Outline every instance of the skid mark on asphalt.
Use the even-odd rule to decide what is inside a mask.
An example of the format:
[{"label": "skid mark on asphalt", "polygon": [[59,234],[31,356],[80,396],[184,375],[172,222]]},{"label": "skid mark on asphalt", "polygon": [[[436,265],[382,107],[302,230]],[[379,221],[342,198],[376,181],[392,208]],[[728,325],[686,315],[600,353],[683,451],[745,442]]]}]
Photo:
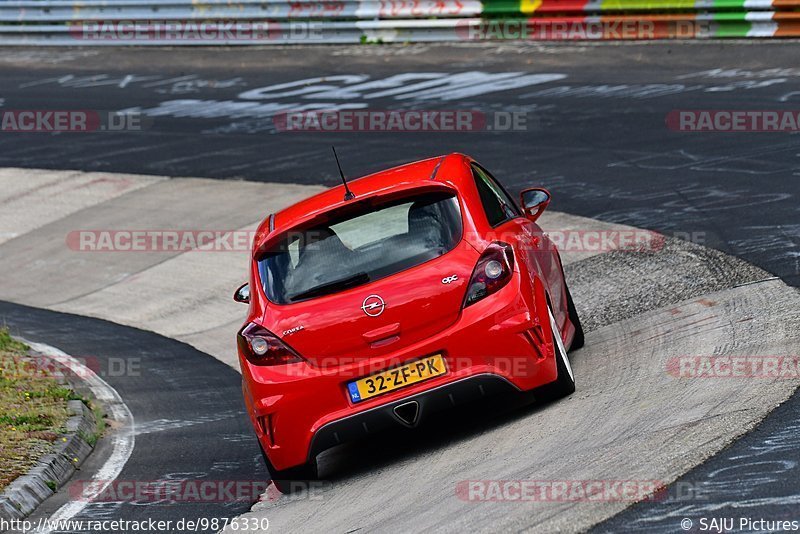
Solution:
[{"label": "skid mark on asphalt", "polygon": [[241,417],[241,412],[231,412],[205,416],[190,420],[160,419],[152,421],[146,421],[137,423],[135,434],[140,435],[173,430],[183,428],[215,422],[235,417]]},{"label": "skid mark on asphalt", "polygon": [[252,441],[253,437],[251,433],[244,433],[240,434],[229,434],[222,437],[223,440],[229,442],[233,443],[250,442]]},{"label": "skid mark on asphalt", "polygon": [[242,78],[236,77],[222,80],[205,78],[197,74],[170,77],[163,75],[147,75],[127,74],[121,75],[116,74],[99,74],[88,76],[77,76],[73,74],[46,78],[19,84],[20,90],[45,85],[56,85],[60,87],[79,89],[102,87],[116,89],[124,89],[138,85],[144,88],[157,88],[156,92],[164,94],[181,94],[194,93],[204,89],[225,89],[239,87],[246,85]]},{"label": "skid mark on asphalt", "polygon": [[[792,141],[786,143],[774,144],[764,147],[760,147],[729,155],[721,156],[703,156],[689,153],[686,149],[682,149],[668,152],[655,152],[625,151],[632,153],[637,153],[641,155],[609,163],[607,167],[634,167],[644,169],[670,170],[687,169],[696,171],[739,172],[749,174],[771,174],[793,169],[800,166],[800,161],[793,164],[780,163],[774,158],[756,159],[760,157],[793,152],[797,150],[797,143]],[[744,162],[751,165],[735,165]]]}]

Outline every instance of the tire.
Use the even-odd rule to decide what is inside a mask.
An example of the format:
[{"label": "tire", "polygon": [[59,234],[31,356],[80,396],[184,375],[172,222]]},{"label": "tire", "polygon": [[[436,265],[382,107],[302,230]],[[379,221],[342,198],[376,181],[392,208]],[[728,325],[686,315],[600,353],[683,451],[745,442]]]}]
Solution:
[{"label": "tire", "polygon": [[535,391],[534,395],[537,400],[548,401],[556,400],[567,396],[575,392],[575,383],[573,373],[566,350],[552,312],[548,306],[551,329],[553,335],[555,354],[557,369],[557,379],[553,382],[539,388]]},{"label": "tire", "polygon": [[583,347],[585,342],[583,329],[569,289],[565,284],[568,308],[568,316],[575,329],[575,333],[571,344],[569,348],[570,351],[579,349]]},{"label": "tire", "polygon": [[282,493],[287,494],[307,488],[307,482],[318,479],[317,463],[315,458],[304,464],[283,470],[278,470],[273,466],[259,442],[259,447],[273,483],[278,490]]}]

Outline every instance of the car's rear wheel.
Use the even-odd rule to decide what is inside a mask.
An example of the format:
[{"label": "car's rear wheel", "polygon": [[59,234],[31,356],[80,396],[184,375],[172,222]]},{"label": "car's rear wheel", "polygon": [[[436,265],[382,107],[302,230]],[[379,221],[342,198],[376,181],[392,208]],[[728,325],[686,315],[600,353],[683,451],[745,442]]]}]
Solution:
[{"label": "car's rear wheel", "polygon": [[575,390],[575,384],[573,371],[559,330],[552,312],[548,306],[549,319],[553,338],[555,356],[558,374],[555,381],[540,388],[535,392],[535,398],[546,401],[555,400],[572,394]]},{"label": "car's rear wheel", "polygon": [[568,286],[565,285],[566,295],[567,296],[568,312],[569,318],[575,329],[575,333],[571,344],[568,350],[576,350],[582,348],[585,342],[583,329],[579,318],[570,292]]},{"label": "car's rear wheel", "polygon": [[270,474],[273,483],[280,492],[286,494],[308,488],[308,482],[318,478],[317,463],[315,458],[308,461],[307,463],[284,470],[278,470],[274,467],[260,444],[259,445],[260,449],[267,468]]}]

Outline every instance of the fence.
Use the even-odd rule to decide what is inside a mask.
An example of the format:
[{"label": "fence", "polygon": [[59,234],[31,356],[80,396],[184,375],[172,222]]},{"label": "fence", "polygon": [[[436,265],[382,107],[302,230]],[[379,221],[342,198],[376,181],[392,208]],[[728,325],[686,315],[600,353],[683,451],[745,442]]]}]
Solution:
[{"label": "fence", "polygon": [[459,41],[500,40],[576,40],[702,38],[800,37],[800,0],[384,0],[230,0],[0,0],[0,45],[249,45],[258,44]]}]

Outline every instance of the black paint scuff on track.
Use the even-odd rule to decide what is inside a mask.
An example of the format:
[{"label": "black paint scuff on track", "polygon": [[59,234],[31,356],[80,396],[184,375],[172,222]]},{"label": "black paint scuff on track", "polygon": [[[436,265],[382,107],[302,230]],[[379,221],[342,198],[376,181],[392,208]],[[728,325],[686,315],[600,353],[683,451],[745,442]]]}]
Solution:
[{"label": "black paint scuff on track", "polygon": [[[262,486],[269,480],[241,400],[241,378],[237,372],[221,362],[187,345],[156,334],[102,320],[55,312],[0,301],[0,324],[7,325],[12,334],[54,346],[75,357],[94,362],[104,371],[102,378],[117,390],[133,414],[137,433],[134,451],[117,480],[145,482],[207,481],[251,483]],[[253,500],[232,500],[223,495],[221,499],[190,498],[193,502],[147,502],[151,499],[90,504],[74,519],[170,520],[212,518],[232,518],[248,510]],[[73,484],[91,477],[91,467],[102,459],[104,438],[99,449],[65,487],[43,504],[33,517],[46,517],[76,494]],[[119,376],[107,366],[108,358],[115,358],[116,366],[123,360],[133,372]],[[189,496],[193,486],[186,486],[182,494]],[[209,528],[198,531],[209,532],[220,530]]]}]

